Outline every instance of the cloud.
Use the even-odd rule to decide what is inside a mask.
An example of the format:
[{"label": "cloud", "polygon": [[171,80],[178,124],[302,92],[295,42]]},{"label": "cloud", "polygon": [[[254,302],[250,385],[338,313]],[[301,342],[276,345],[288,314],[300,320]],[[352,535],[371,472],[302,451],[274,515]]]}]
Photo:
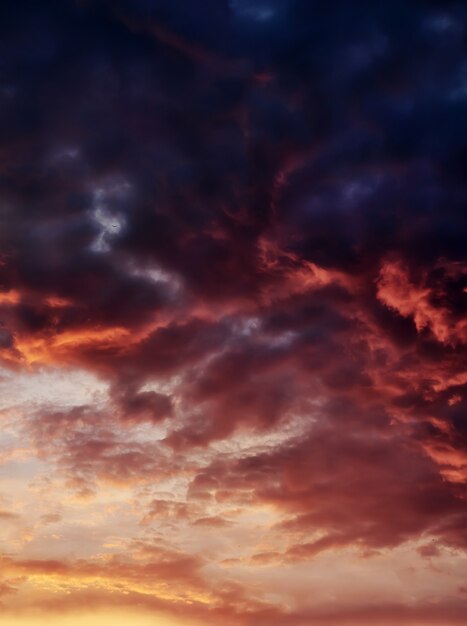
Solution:
[{"label": "cloud", "polygon": [[[440,300],[443,295],[432,291],[428,288],[418,287],[411,283],[404,268],[396,263],[388,263],[381,268],[378,284],[378,297],[383,303],[397,311],[404,317],[412,317],[418,332],[422,331],[425,327],[429,327],[439,342],[446,343],[465,343],[466,337],[464,319],[449,321],[449,311],[441,306],[435,306],[432,301]],[[457,270],[456,265],[452,269]]]},{"label": "cloud", "polygon": [[[465,604],[458,592],[460,573],[457,558],[466,548],[465,311],[465,119],[463,108],[466,9],[457,2],[353,2],[338,9],[323,1],[134,0],[34,3],[5,1],[0,8],[0,122],[2,170],[0,181],[0,356],[10,390],[1,417],[0,457],[8,464],[7,497],[0,499],[5,573],[5,606],[15,596],[48,610],[113,602],[228,624],[285,626],[416,623],[450,624],[465,623]],[[399,581],[410,570],[412,600],[378,571],[372,586],[364,603],[355,593],[371,584],[344,570],[352,560],[371,573],[380,554],[398,556],[390,576]],[[311,608],[307,598],[284,588],[301,580],[325,580],[328,566],[349,595],[339,596],[330,581]],[[20,536],[11,502],[19,491],[21,519],[31,527]],[[91,377],[79,387],[74,371],[87,371]],[[34,594],[21,585],[25,576],[34,576]]]}]

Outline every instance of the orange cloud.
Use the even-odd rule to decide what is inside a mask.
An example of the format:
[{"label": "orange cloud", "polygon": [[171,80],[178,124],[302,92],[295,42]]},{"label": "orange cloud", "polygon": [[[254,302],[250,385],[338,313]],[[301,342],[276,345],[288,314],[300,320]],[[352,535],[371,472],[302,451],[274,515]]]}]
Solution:
[{"label": "orange cloud", "polygon": [[449,311],[442,306],[433,306],[432,301],[436,294],[429,288],[411,281],[408,272],[400,261],[388,261],[383,264],[377,282],[377,294],[379,299],[389,307],[397,311],[404,317],[412,317],[417,330],[421,331],[425,328],[429,328],[440,343],[453,344],[467,342],[467,323],[465,319],[457,320],[451,319]]}]

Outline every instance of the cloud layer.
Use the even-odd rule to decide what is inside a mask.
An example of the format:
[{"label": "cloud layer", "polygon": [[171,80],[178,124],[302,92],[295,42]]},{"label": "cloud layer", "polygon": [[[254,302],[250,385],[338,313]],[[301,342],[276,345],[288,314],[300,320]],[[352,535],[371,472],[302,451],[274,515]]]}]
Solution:
[{"label": "cloud layer", "polygon": [[341,7],[314,0],[248,0],[7,2],[0,9],[0,120],[2,171],[0,178],[0,385],[2,389],[0,458],[7,480],[0,496],[0,525],[4,528],[0,599],[5,611],[75,612],[81,607],[118,607],[166,614],[171,619],[280,626],[406,624],[462,624],[467,618],[465,563],[467,512],[465,248],[467,186],[464,181],[467,11],[461,2],[351,2]]}]

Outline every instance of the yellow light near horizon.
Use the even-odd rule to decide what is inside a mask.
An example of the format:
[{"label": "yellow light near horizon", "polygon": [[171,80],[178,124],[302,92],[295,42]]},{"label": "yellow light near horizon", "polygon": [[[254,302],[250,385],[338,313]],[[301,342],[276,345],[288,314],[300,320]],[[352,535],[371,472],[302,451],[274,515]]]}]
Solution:
[{"label": "yellow light near horizon", "polygon": [[75,613],[66,612],[61,614],[53,613],[13,613],[0,615],[0,626],[199,626],[199,622],[192,621],[194,620],[151,613],[145,613],[135,610],[121,609],[123,610],[100,610]]}]

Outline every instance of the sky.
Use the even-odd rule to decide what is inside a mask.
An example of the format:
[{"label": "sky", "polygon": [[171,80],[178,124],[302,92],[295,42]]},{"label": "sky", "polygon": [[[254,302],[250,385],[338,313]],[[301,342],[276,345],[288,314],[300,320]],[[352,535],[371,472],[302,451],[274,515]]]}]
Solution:
[{"label": "sky", "polygon": [[49,0],[2,0],[0,12],[0,626],[459,626],[467,624],[466,234],[467,230],[467,3],[408,0]]}]

